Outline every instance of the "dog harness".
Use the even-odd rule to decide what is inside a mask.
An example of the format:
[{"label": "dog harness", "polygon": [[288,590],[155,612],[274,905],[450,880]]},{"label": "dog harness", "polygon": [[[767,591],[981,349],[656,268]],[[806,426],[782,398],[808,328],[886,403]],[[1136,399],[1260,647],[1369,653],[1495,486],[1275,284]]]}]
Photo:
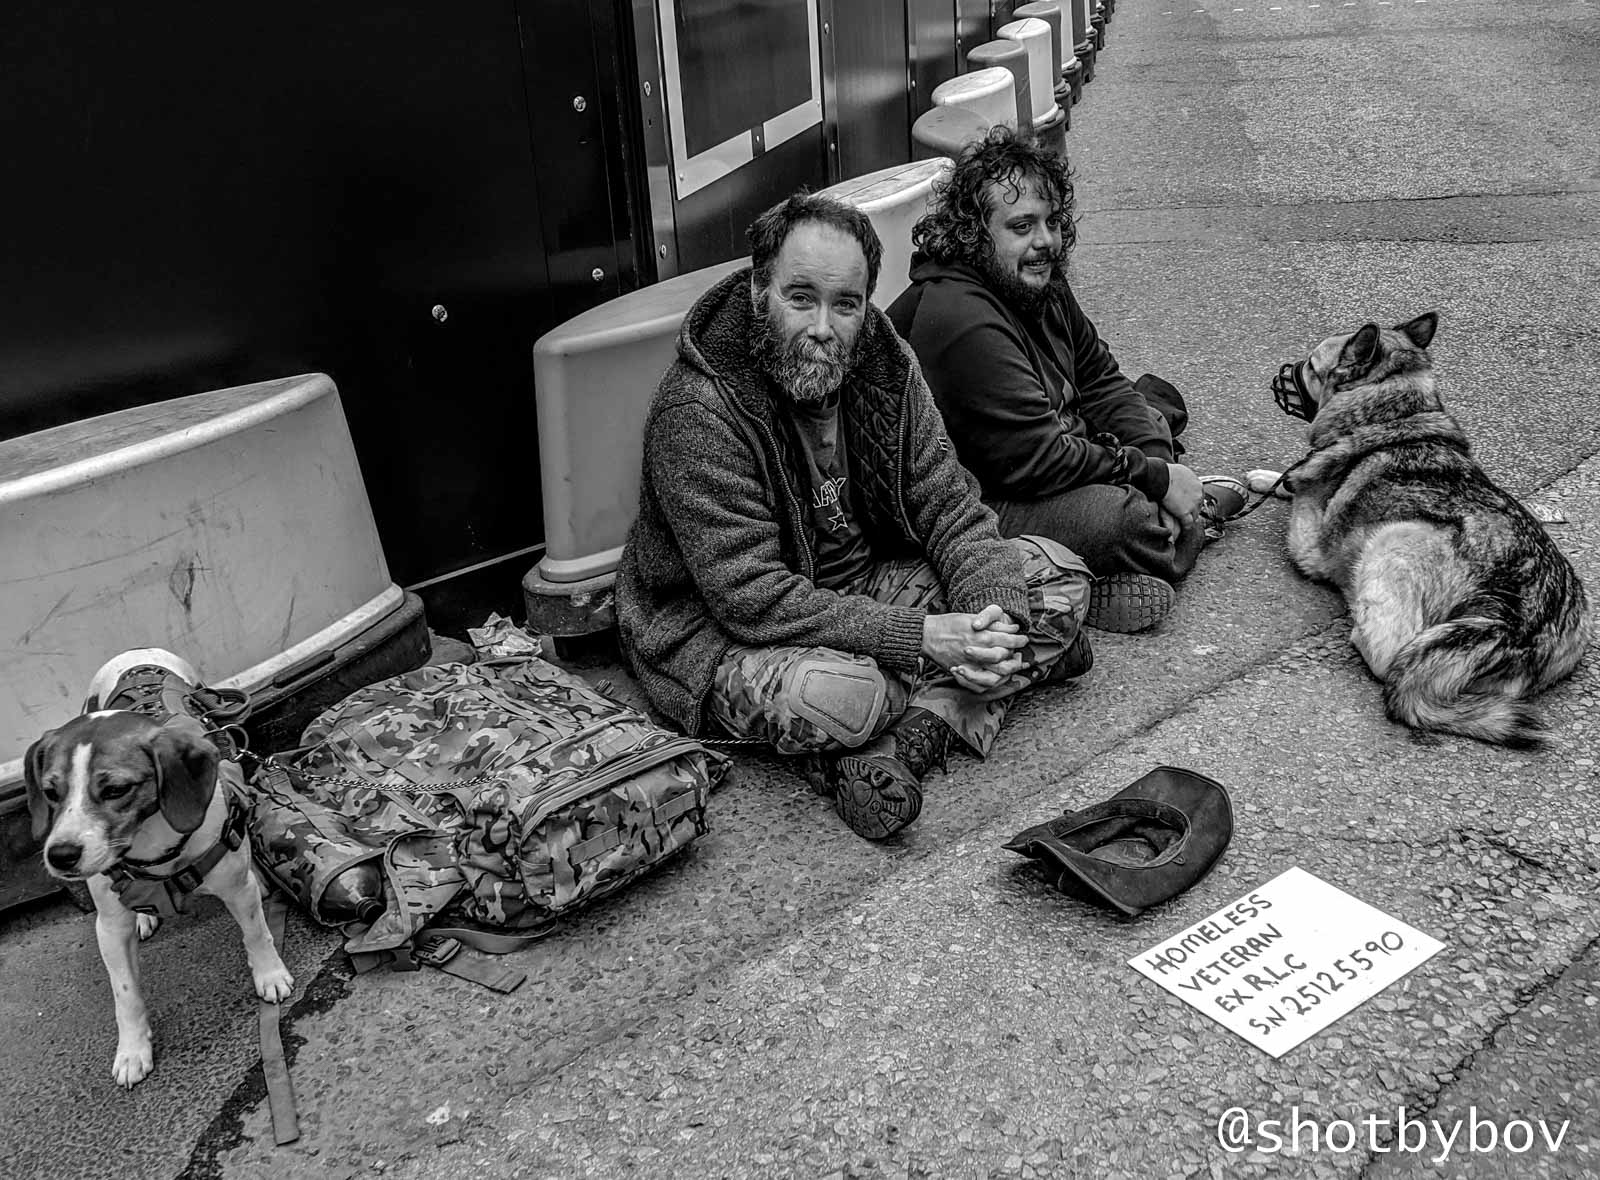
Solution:
[{"label": "dog harness", "polygon": [[227,815],[217,841],[191,863],[173,873],[163,874],[150,871],[177,858],[190,842],[188,834],[171,850],[149,861],[126,860],[105,873],[119,898],[130,910],[163,918],[191,912],[190,896],[227,854],[243,845],[246,839],[246,809],[233,791],[227,791]]},{"label": "dog harness", "polygon": [[[140,665],[124,672],[102,707],[122,709],[148,716],[160,724],[181,713],[203,721],[221,759],[238,761],[247,744],[241,724],[252,708],[248,695],[240,690],[224,690],[186,684],[160,665]],[[137,912],[165,918],[192,911],[189,897],[226,854],[244,844],[247,837],[246,809],[242,800],[219,783],[226,796],[227,814],[217,841],[190,864],[170,875],[151,871],[181,856],[191,839],[188,833],[168,852],[147,861],[128,859],[105,873],[124,905]]]}]

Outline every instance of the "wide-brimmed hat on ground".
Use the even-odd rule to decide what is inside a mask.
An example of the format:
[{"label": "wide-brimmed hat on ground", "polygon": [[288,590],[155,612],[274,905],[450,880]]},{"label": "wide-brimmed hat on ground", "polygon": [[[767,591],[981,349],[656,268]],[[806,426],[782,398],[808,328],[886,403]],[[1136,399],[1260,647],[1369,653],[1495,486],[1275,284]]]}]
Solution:
[{"label": "wide-brimmed hat on ground", "polygon": [[1189,770],[1160,765],[1108,800],[1025,829],[1003,847],[1039,861],[1055,886],[1063,892],[1110,906],[1129,918],[1180,893],[1199,881],[1212,868],[1232,836],[1232,805],[1224,788],[1212,779]]}]

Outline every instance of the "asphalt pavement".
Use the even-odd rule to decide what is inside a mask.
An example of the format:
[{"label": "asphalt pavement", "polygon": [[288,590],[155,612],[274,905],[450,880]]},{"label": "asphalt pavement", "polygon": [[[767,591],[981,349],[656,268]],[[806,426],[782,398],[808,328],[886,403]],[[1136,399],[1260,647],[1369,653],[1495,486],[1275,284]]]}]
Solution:
[{"label": "asphalt pavement", "polygon": [[[235,929],[218,907],[161,931],[143,952],[157,1041],[157,1072],[128,1095],[110,1082],[113,1023],[90,920],[63,903],[0,926],[0,1173],[22,1177],[866,1177],[1584,1177],[1600,1174],[1600,916],[1600,654],[1543,699],[1551,743],[1536,753],[1412,735],[1386,721],[1336,592],[1295,575],[1283,548],[1284,506],[1267,505],[1206,552],[1172,619],[1147,637],[1096,634],[1092,675],[1024,697],[987,762],[962,757],[929,784],[923,819],[886,846],[859,841],[776,759],[743,756],[713,800],[713,831],[679,862],[511,961],[530,977],[507,998],[437,973],[351,977],[334,937],[291,916],[286,957],[301,984],[285,1025],[302,1125],[298,1143],[274,1146],[255,1052],[256,1014]],[[1494,479],[1566,519],[1550,528],[1592,588],[1600,589],[1600,126],[1600,4],[1474,0],[1250,0],[1242,5],[1121,0],[1069,137],[1081,217],[1072,281],[1126,370],[1159,372],[1190,395],[1194,465],[1208,472],[1286,466],[1303,452],[1303,429],[1272,405],[1270,376],[1327,334],[1437,310],[1440,388]],[[1127,960],[1297,866],[1443,942],[1444,950],[1295,1049],[1273,1058],[1136,974]],[[1237,814],[1234,840],[1213,872],[1189,893],[1130,922],[1055,893],[1000,845],[1020,827],[1108,796],[1158,763],[1191,767],[1227,785]],[[1274,1147],[1260,1120],[1300,1127],[1298,1149]],[[626,695],[634,688],[612,668],[588,668]]]}]

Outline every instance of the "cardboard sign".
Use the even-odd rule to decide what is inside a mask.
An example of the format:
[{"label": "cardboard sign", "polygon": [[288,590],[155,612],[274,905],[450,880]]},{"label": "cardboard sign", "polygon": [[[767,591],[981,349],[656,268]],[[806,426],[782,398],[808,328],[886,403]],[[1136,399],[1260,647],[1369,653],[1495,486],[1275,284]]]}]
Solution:
[{"label": "cardboard sign", "polygon": [[1128,962],[1142,974],[1276,1058],[1343,1016],[1441,950],[1444,944],[1298,868],[1292,868],[1244,897]]}]

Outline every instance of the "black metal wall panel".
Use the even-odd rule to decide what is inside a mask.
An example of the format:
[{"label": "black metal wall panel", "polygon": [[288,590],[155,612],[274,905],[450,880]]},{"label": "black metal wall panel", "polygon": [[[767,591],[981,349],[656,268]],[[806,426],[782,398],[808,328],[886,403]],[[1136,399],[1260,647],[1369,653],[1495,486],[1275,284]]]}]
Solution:
[{"label": "black metal wall panel", "polygon": [[955,47],[956,29],[955,0],[907,0],[907,41],[911,73],[910,110],[912,121],[931,106],[931,95],[936,86],[959,73],[959,63]]},{"label": "black metal wall panel", "polygon": [[[156,6],[107,5],[83,0],[14,0],[0,9],[0,138],[6,143],[8,183],[0,265],[7,315],[0,319],[0,429],[7,437],[100,411],[313,369],[332,373],[340,388],[392,568],[399,581],[412,583],[525,547],[542,537],[530,346],[545,329],[634,282],[637,212],[606,174],[624,154],[627,107],[617,102],[611,0],[527,0],[463,6],[328,5],[296,0],[242,7],[179,0]],[[529,115],[542,133],[535,153]]]},{"label": "black metal wall panel", "polygon": [[745,231],[757,215],[803,186],[813,189],[826,187],[827,174],[821,130],[812,130],[769,150],[725,177],[675,203],[678,253],[682,272],[697,269],[748,254]]},{"label": "black metal wall panel", "polygon": [[910,147],[907,96],[909,79],[905,0],[824,0],[823,19],[831,24],[831,34],[823,41],[824,68],[831,72],[838,140],[838,177],[844,180],[910,159]]},{"label": "black metal wall panel", "polygon": [[963,61],[967,50],[990,39],[992,26],[991,21],[992,0],[954,0],[956,13],[956,29],[958,58]]},{"label": "black metal wall panel", "polygon": [[637,286],[625,186],[613,184],[613,157],[620,162],[618,55],[609,3],[599,0],[592,7],[587,0],[516,0],[542,229],[549,273],[549,296],[565,318]]}]

